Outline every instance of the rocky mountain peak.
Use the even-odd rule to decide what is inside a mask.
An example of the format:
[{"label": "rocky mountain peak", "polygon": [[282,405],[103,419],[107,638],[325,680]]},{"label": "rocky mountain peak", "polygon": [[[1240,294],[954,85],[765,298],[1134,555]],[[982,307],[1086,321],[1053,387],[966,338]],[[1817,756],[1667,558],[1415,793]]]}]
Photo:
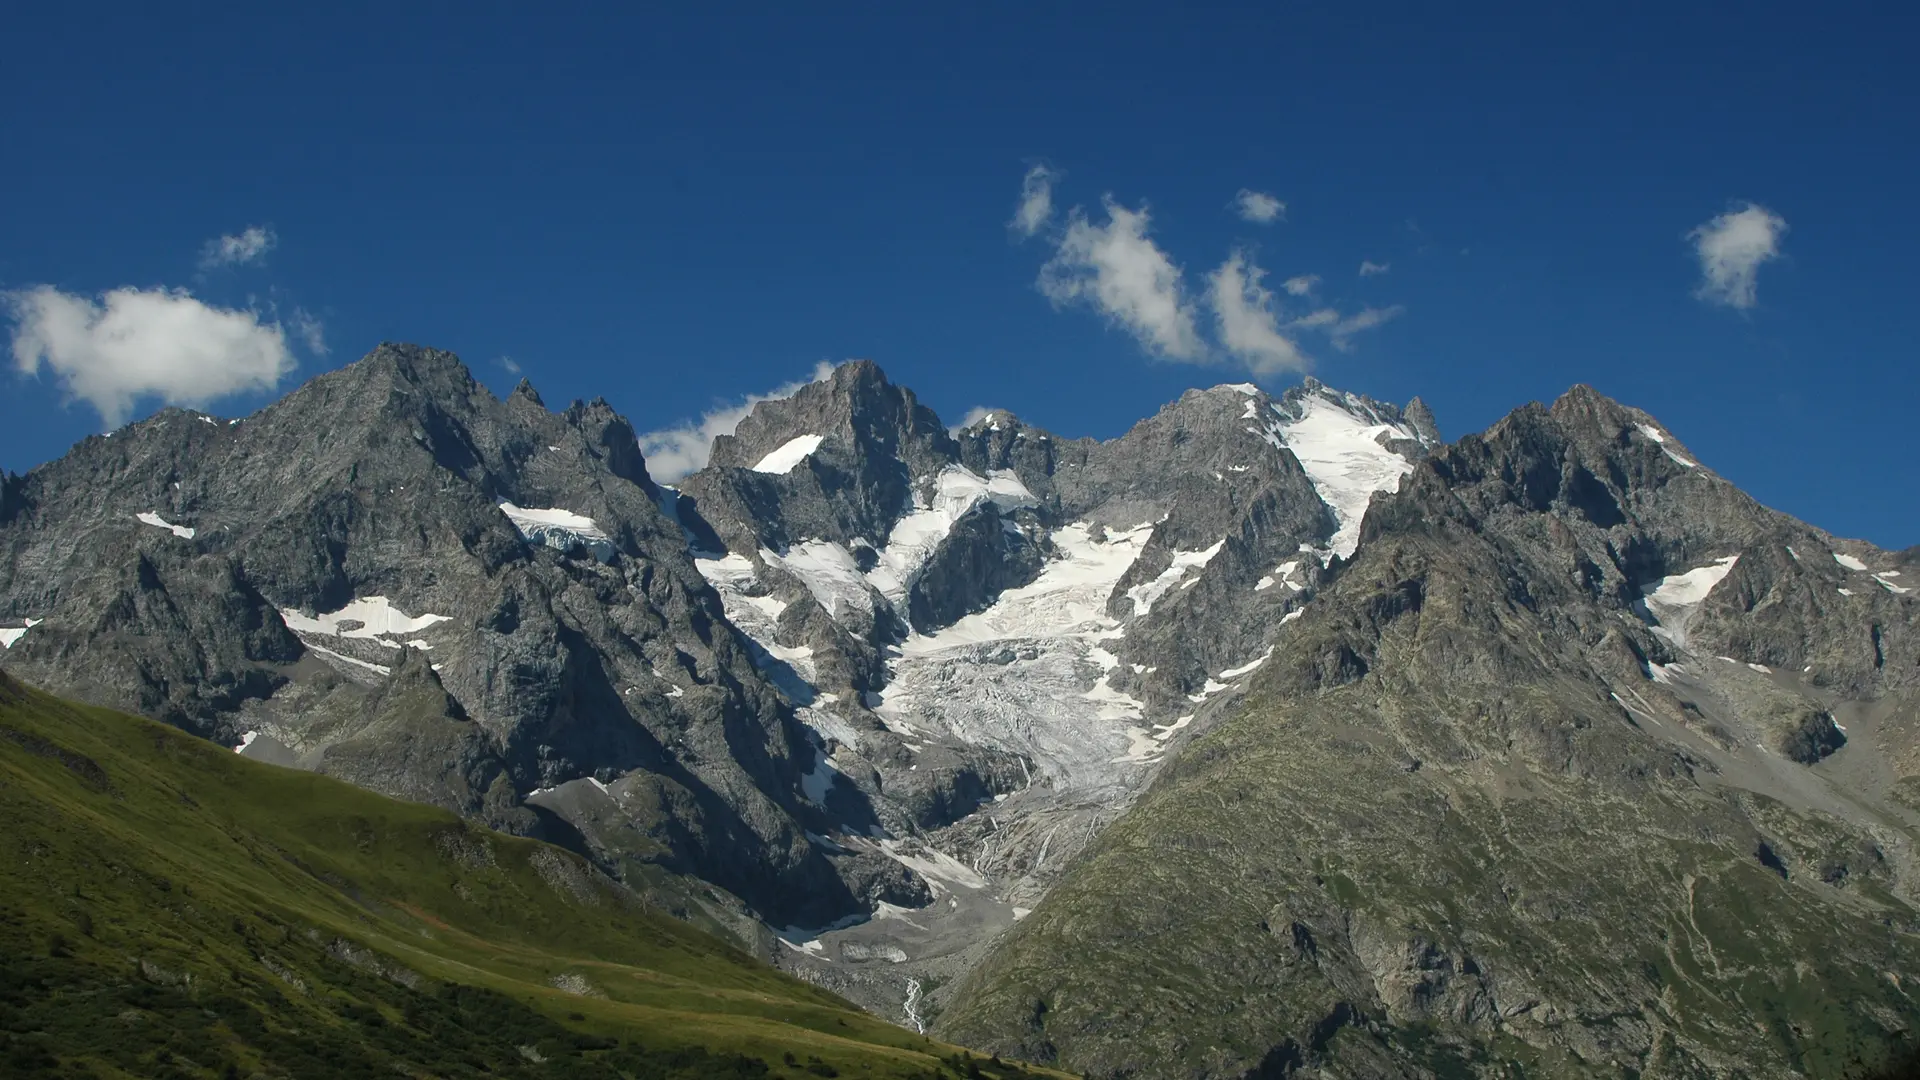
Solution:
[{"label": "rocky mountain peak", "polygon": [[745,468],[782,474],[817,454],[837,460],[837,465],[871,475],[890,470],[893,463],[904,464],[916,477],[957,459],[957,448],[936,415],[917,400],[910,390],[890,384],[879,365],[863,360],[841,364],[825,378],[805,385],[789,397],[758,402],[732,433],[715,439],[709,466]]},{"label": "rocky mountain peak", "polygon": [[545,403],[529,378],[522,377],[518,382],[509,396],[509,402],[522,402],[545,409]]}]

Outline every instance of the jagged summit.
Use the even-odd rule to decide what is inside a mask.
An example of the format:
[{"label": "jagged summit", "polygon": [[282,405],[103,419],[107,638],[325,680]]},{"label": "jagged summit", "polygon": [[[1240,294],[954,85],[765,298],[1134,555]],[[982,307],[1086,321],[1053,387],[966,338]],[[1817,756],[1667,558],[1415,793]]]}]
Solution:
[{"label": "jagged summit", "polygon": [[510,395],[510,400],[524,401],[530,404],[544,408],[545,404],[541,396],[529,378],[522,377],[517,383]]}]

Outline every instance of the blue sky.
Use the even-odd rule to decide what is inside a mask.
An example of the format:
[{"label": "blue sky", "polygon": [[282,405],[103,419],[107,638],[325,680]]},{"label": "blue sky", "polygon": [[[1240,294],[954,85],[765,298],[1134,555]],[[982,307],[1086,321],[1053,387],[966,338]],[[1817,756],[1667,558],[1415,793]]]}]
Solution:
[{"label": "blue sky", "polygon": [[[953,422],[974,406],[1004,407],[1065,435],[1113,436],[1187,387],[1249,377],[1283,387],[1304,363],[1328,383],[1398,401],[1422,394],[1453,437],[1581,381],[1654,413],[1706,462],[1763,500],[1832,530],[1895,548],[1920,543],[1910,413],[1920,388],[1911,341],[1920,217],[1914,210],[1916,76],[1902,50],[1920,26],[1907,7],[1542,10],[1568,6],[1056,7],[1042,20],[1027,5],[841,6],[833,17],[707,5],[697,15],[543,16],[485,4],[336,7],[325,16],[243,7],[67,12],[53,4],[11,13],[0,90],[9,197],[0,201],[0,277],[14,350],[35,360],[0,370],[0,467],[30,469],[103,425],[102,410],[140,416],[160,403],[143,385],[235,415],[390,338],[452,348],[502,392],[524,371],[552,404],[600,394],[646,429],[668,427],[847,357],[871,357]],[[1033,167],[1049,169],[1052,214],[1027,238],[1012,222]],[[1242,190],[1285,204],[1264,223],[1239,213]],[[1717,278],[1703,278],[1701,241],[1718,253]]]}]

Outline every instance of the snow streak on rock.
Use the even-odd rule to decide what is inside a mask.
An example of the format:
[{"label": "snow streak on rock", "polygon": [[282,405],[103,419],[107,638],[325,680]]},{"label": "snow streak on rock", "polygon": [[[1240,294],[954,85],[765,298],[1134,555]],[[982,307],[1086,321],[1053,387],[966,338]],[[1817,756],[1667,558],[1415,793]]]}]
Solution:
[{"label": "snow streak on rock", "polygon": [[755,472],[775,474],[785,474],[818,449],[823,441],[823,436],[810,434],[796,437],[766,455],[752,467]]}]

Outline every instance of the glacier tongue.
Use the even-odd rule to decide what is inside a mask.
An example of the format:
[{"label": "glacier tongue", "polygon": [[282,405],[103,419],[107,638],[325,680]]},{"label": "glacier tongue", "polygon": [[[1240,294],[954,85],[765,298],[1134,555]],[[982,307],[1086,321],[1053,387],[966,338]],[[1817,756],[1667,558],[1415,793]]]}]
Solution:
[{"label": "glacier tongue", "polygon": [[890,683],[878,715],[908,730],[939,730],[959,741],[990,746],[1026,757],[1058,788],[1098,787],[1115,782],[1126,771],[1117,764],[1142,760],[1130,751],[1141,743],[1129,733],[1142,734],[1143,704],[1107,686],[1107,675],[1118,661],[1099,644],[1120,635],[1119,623],[1106,614],[1107,598],[1146,545],[1154,526],[1145,524],[1095,540],[1088,525],[1078,522],[1055,531],[1051,539],[1058,554],[1030,584],[1002,592],[993,605],[930,634],[913,634],[889,663]]}]

